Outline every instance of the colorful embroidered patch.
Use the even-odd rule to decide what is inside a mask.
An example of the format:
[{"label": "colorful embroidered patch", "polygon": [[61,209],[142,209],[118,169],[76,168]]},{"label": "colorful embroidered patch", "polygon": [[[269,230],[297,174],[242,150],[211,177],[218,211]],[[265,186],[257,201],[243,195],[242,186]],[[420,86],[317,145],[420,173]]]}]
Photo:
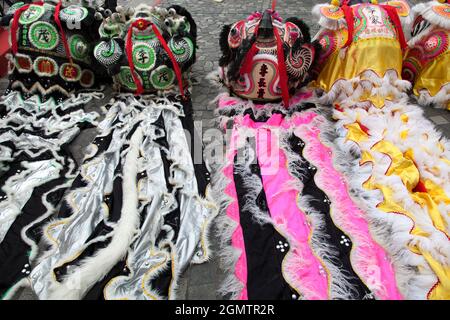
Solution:
[{"label": "colorful embroidered patch", "polygon": [[175,40],[175,38],[171,38],[168,44],[176,59],[178,63],[182,63],[187,61],[193,56],[194,50],[194,46],[192,42],[189,38],[183,37],[185,38],[180,38]]},{"label": "colorful embroidered patch", "polygon": [[84,37],[80,35],[75,34],[69,38],[69,45],[72,57],[76,59],[83,60],[88,56],[88,44]]},{"label": "colorful embroidered patch", "polygon": [[57,74],[58,72],[58,66],[55,60],[52,59],[48,57],[39,57],[35,59],[33,66],[35,72],[38,76],[47,77],[53,76]]},{"label": "colorful embroidered patch", "polygon": [[64,63],[60,68],[60,69],[59,73],[61,78],[68,82],[75,82],[80,80],[81,76],[81,68],[76,64]]},{"label": "colorful embroidered patch", "polygon": [[175,72],[171,69],[164,65],[162,65],[156,69],[151,73],[150,80],[153,87],[159,90],[163,90],[169,88],[172,84],[175,78]]},{"label": "colorful embroidered patch", "polygon": [[[118,75],[118,78],[121,85],[131,90],[136,90],[137,88],[136,84],[135,83],[129,67],[128,67],[122,66],[120,72]],[[139,79],[140,79],[139,75],[137,75]]]},{"label": "colorful embroidered patch", "polygon": [[59,41],[59,36],[58,32],[54,26],[47,22],[40,21],[32,24],[29,30],[28,34],[28,38],[32,45],[39,49],[44,50],[52,50],[58,45]]},{"label": "colorful embroidered patch", "polygon": [[343,11],[340,7],[336,6],[324,6],[320,8],[321,14],[325,17],[332,20],[337,20],[345,18],[344,12]]},{"label": "colorful embroidered patch", "polygon": [[34,22],[40,19],[45,12],[45,10],[44,6],[32,5],[30,5],[30,7],[22,13],[19,19],[19,23],[24,25],[33,23]]},{"label": "colorful embroidered patch", "polygon": [[32,71],[33,65],[31,58],[27,55],[17,53],[15,57],[16,65],[17,69],[19,73],[29,73]]},{"label": "colorful embroidered patch", "polygon": [[75,5],[71,5],[61,10],[60,15],[60,19],[63,21],[81,21],[87,17],[88,15],[88,10],[84,7],[79,6]]},{"label": "colorful embroidered patch", "polygon": [[85,88],[89,88],[93,86],[95,79],[94,73],[90,70],[83,70],[82,74],[81,75],[80,82],[81,86]]},{"label": "colorful embroidered patch", "polygon": [[142,71],[148,71],[154,68],[156,61],[156,55],[155,51],[149,44],[142,42],[138,42],[133,46],[133,50],[132,54],[133,58],[133,62],[137,70]]},{"label": "colorful embroidered patch", "polygon": [[104,41],[98,44],[94,49],[94,56],[103,66],[109,67],[117,63],[121,59],[123,52],[118,43],[114,39],[109,41]]}]

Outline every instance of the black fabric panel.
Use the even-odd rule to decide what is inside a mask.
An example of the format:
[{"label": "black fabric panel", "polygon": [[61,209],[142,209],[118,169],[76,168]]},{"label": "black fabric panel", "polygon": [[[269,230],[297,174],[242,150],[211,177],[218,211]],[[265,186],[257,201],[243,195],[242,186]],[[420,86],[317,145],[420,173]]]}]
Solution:
[{"label": "black fabric panel", "polygon": [[[30,246],[23,241],[21,234],[22,229],[40,217],[48,211],[42,202],[42,196],[47,192],[51,190],[55,187],[65,182],[64,176],[66,172],[67,168],[65,168],[59,178],[50,181],[34,189],[32,195],[24,207],[21,213],[16,219],[9,229],[3,240],[0,244],[0,297],[4,295],[12,285],[29,275],[22,272],[25,265],[30,264],[29,257]],[[30,269],[25,268],[29,271]]]},{"label": "black fabric panel", "polygon": [[[283,236],[279,234],[271,224],[266,224],[262,225],[256,222],[249,211],[245,210],[244,206],[246,201],[246,196],[249,191],[245,188],[243,183],[246,177],[234,169],[234,181],[236,188],[240,213],[240,224],[243,232],[247,262],[247,288],[249,300],[291,299],[299,296],[289,285],[284,279],[282,272],[282,262],[288,251],[282,252],[276,248],[280,241],[287,244],[287,240]],[[259,207],[263,211],[270,215],[264,190],[258,195],[257,201],[254,205]],[[256,174],[261,180],[261,174],[258,164],[251,164],[251,171],[247,174]],[[237,165],[237,155],[234,160],[234,164]]]},{"label": "black fabric panel", "polygon": [[[182,103],[185,116],[180,118],[183,128],[189,132],[190,137],[190,141],[188,140],[190,147],[191,153],[191,157],[193,162],[198,188],[199,193],[201,196],[205,196],[206,188],[210,181],[210,174],[206,167],[203,156],[203,144],[202,140],[194,126],[193,112],[193,108],[192,104],[191,99],[186,100],[179,101]],[[195,157],[195,152],[199,150],[201,151],[201,161]]]},{"label": "black fabric panel", "polygon": [[[326,195],[316,184],[314,179],[317,169],[302,156],[303,149],[305,144],[300,138],[293,134],[289,138],[289,142],[291,150],[300,156],[302,160],[295,163],[296,171],[292,172],[295,177],[301,180],[304,185],[301,196],[308,196],[314,199],[307,204],[321,214],[321,218],[325,223],[325,231],[329,238],[329,243],[338,249],[339,254],[338,257],[339,262],[338,267],[343,274],[348,276],[350,282],[354,289],[354,299],[361,299],[371,295],[371,292],[354,271],[351,264],[350,256],[352,245],[348,236],[334,224],[330,214],[330,204]],[[341,243],[343,235],[348,240],[347,244]]]}]

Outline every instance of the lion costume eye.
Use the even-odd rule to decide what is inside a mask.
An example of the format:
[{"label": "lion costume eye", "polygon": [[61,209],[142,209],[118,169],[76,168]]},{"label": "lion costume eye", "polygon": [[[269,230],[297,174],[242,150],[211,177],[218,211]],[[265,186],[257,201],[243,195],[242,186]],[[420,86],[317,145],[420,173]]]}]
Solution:
[{"label": "lion costume eye", "polygon": [[240,46],[242,42],[245,37],[245,21],[238,21],[231,29],[228,38],[229,47],[234,49]]}]

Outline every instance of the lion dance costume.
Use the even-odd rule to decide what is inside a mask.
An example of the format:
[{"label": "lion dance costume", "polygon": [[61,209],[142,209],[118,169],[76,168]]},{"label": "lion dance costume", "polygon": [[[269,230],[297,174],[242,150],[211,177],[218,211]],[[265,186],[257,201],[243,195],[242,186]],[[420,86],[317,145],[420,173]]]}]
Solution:
[{"label": "lion dance costume", "polygon": [[222,127],[232,122],[231,137],[227,147],[225,163],[213,180],[217,194],[221,194],[221,213],[218,219],[218,233],[221,237],[223,263],[229,273],[220,290],[230,298],[240,299],[401,299],[401,294],[396,285],[395,275],[387,253],[372,237],[365,214],[353,199],[349,191],[350,187],[333,163],[334,152],[329,137],[332,125],[323,114],[326,110],[313,103],[314,99],[312,91],[304,88],[319,55],[320,43],[311,41],[307,26],[298,18],[282,19],[274,9],[254,13],[246,19],[224,27],[220,41],[223,56],[220,61],[219,79],[229,91],[217,97],[218,104],[217,113]]},{"label": "lion dance costume", "polygon": [[[448,4],[431,3],[417,6],[414,10],[422,14],[415,19],[415,29],[408,49],[402,26],[410,24],[413,19],[412,12],[405,1],[396,1],[349,4],[334,1],[330,4],[317,5],[313,10],[322,28],[316,37],[322,46],[315,84],[321,93],[320,102],[332,104],[336,134],[334,141],[337,153],[354,155],[354,160],[336,158],[336,162],[341,166],[369,225],[371,232],[388,254],[395,270],[397,288],[406,299],[449,299],[450,289],[449,195],[450,191],[450,144],[423,116],[419,107],[409,102],[407,93],[411,86],[410,82],[401,79],[403,53],[407,53],[403,73],[407,79],[414,81],[414,93],[420,95],[419,100],[442,102],[446,86],[442,80],[444,76],[448,82],[447,42],[448,32],[440,27],[445,19],[437,19],[438,12],[448,16]],[[412,63],[418,68],[411,71]],[[432,20],[433,26],[425,27]],[[446,67],[447,71],[439,75]]]},{"label": "lion dance costume", "polygon": [[96,12],[101,8],[84,5],[63,6],[60,2],[48,1],[27,4],[19,3],[12,7],[2,19],[2,23],[10,28],[10,42],[12,50],[9,61],[9,89],[0,99],[0,267],[0,297],[9,297],[25,282],[31,271],[31,261],[35,260],[38,253],[42,225],[48,222],[54,211],[77,172],[77,165],[69,149],[69,145],[78,135],[81,129],[95,126],[98,113],[94,111],[87,112],[83,109],[89,101],[101,97],[101,93],[87,92],[98,87],[98,77],[96,65],[90,54],[90,44],[99,38],[96,34],[99,24],[94,18]]}]

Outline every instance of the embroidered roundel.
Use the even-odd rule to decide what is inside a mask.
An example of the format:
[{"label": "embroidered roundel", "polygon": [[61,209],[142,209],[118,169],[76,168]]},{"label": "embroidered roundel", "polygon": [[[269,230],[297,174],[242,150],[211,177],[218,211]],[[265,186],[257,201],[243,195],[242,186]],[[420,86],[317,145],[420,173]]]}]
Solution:
[{"label": "embroidered roundel", "polygon": [[345,17],[344,14],[343,10],[338,6],[322,6],[320,10],[323,16],[324,16],[329,19],[336,20],[337,20],[341,19]]},{"label": "embroidered roundel", "polygon": [[24,25],[33,23],[34,22],[41,18],[44,13],[45,13],[45,9],[44,6],[32,5],[30,5],[30,7],[22,13],[19,19],[19,23]]},{"label": "embroidered roundel", "polygon": [[58,72],[58,66],[55,60],[52,59],[48,57],[39,57],[35,59],[33,66],[34,70],[37,75],[42,77],[44,76],[48,77],[56,75]]},{"label": "embroidered roundel", "polygon": [[60,77],[66,81],[69,82],[75,82],[80,80],[81,76],[81,68],[77,65],[76,64],[64,63],[60,68]]},{"label": "embroidered roundel", "polygon": [[83,36],[75,34],[69,38],[69,48],[70,46],[71,55],[76,59],[82,60],[86,58],[88,54],[88,45],[86,41]]},{"label": "embroidered roundel", "polygon": [[92,87],[92,86],[94,83],[95,78],[94,73],[90,70],[86,69],[85,71],[84,69],[81,75],[80,82],[81,86],[87,88]]},{"label": "embroidered roundel", "polygon": [[[132,76],[131,71],[129,67],[123,67],[125,66],[121,67],[120,74],[119,72],[118,77],[120,84],[127,88],[131,90],[135,90],[138,88],[137,87]],[[138,77],[140,76],[138,75],[137,75]]]},{"label": "embroidered roundel", "polygon": [[87,17],[88,13],[88,10],[84,7],[73,5],[71,5],[61,10],[60,15],[60,19],[64,21],[80,21]]},{"label": "embroidered roundel", "polygon": [[162,65],[156,69],[151,73],[150,80],[154,88],[161,90],[166,89],[171,86],[175,78],[175,74],[173,70],[164,65]]},{"label": "embroidered roundel", "polygon": [[137,70],[144,71],[148,71],[154,68],[156,61],[156,55],[155,51],[149,44],[140,42],[134,45],[132,53],[133,61],[134,65]]},{"label": "embroidered roundel", "polygon": [[450,5],[444,4],[440,5],[436,5],[432,7],[432,10],[437,14],[443,17],[443,18],[450,19]]},{"label": "embroidered roundel", "polygon": [[435,32],[434,32],[425,40],[423,44],[424,52],[424,58],[427,59],[431,59],[436,57],[447,50],[448,46],[448,39],[445,31],[437,31]]},{"label": "embroidered roundel", "polygon": [[194,50],[194,46],[192,42],[189,38],[181,38],[176,40],[173,38],[171,38],[168,44],[176,59],[178,63],[181,63],[189,60],[193,55]]},{"label": "embroidered roundel", "polygon": [[31,72],[33,67],[31,58],[27,55],[17,53],[15,57],[17,69],[19,73],[29,73]]},{"label": "embroidered roundel", "polygon": [[123,53],[122,49],[119,45],[115,40],[112,40],[107,42],[105,41],[98,44],[94,49],[94,55],[96,60],[107,67],[111,66],[117,63],[120,59]]},{"label": "embroidered roundel", "polygon": [[58,32],[54,26],[47,22],[39,21],[32,24],[29,30],[28,35],[29,40],[31,44],[37,48],[43,50],[51,50],[55,48],[58,44],[59,40],[59,36]]}]

